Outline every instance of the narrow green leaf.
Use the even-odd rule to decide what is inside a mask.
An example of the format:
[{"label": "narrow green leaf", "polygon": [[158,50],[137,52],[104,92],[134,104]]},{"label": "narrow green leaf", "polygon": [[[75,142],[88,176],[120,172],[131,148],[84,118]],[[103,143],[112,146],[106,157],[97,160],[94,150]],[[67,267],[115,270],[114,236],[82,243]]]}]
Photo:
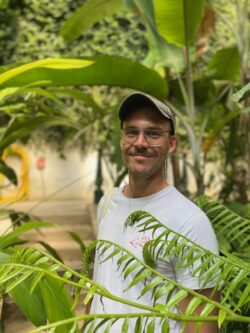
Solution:
[{"label": "narrow green leaf", "polygon": [[128,333],[129,323],[129,319],[127,318],[125,318],[123,322],[122,329],[122,333]]},{"label": "narrow green leaf", "polygon": [[76,243],[78,243],[80,247],[82,252],[84,252],[86,249],[86,247],[82,241],[81,237],[75,232],[71,231],[68,231],[69,234],[74,241],[76,241]]},{"label": "narrow green leaf", "polygon": [[147,326],[147,330],[146,333],[154,333],[155,331],[155,318],[153,318]]},{"label": "narrow green leaf", "polygon": [[196,310],[197,306],[198,306],[202,303],[204,302],[198,297],[193,297],[189,303],[185,311],[185,314],[191,314]]},{"label": "narrow green leaf", "polygon": [[188,294],[189,293],[185,290],[179,290],[175,295],[171,297],[170,301],[167,303],[167,307],[171,310],[174,307],[178,305],[180,301],[184,299]]},{"label": "narrow green leaf", "polygon": [[201,317],[209,315],[209,313],[210,313],[214,310],[215,306],[211,303],[207,303],[209,304],[206,304],[204,308],[202,310],[200,314]]},{"label": "narrow green leaf", "polygon": [[119,267],[123,262],[124,261],[128,259],[129,257],[130,259],[130,255],[127,253],[124,254],[118,259],[117,264]]},{"label": "narrow green leaf", "polygon": [[233,101],[238,102],[243,100],[247,98],[250,94],[250,82],[247,84],[242,88],[233,94],[232,97]]},{"label": "narrow green leaf", "polygon": [[83,304],[86,305],[87,305],[90,300],[93,296],[97,289],[97,288],[96,286],[92,286],[89,290],[85,298],[84,299]]},{"label": "narrow green leaf", "polygon": [[30,294],[32,294],[36,288],[37,286],[40,282],[44,275],[44,272],[40,272],[42,273],[37,273],[35,277],[32,282],[31,286],[30,287]]},{"label": "narrow green leaf", "polygon": [[88,28],[95,23],[112,15],[115,13],[120,12],[126,9],[123,4],[123,0],[105,0],[107,1],[99,0],[92,0],[88,1],[81,6],[76,11],[65,23],[61,31],[61,34],[66,40],[71,41],[75,39],[80,36],[82,32],[83,32]]},{"label": "narrow green leaf", "polygon": [[154,302],[155,302],[161,297],[164,295],[168,294],[169,292],[174,290],[175,288],[176,287],[172,284],[168,283],[162,286],[163,287],[158,288],[155,294],[154,295]]},{"label": "narrow green leaf", "polygon": [[169,333],[170,331],[170,327],[168,319],[164,319],[162,324],[161,327],[161,332],[164,333]]},{"label": "narrow green leaf", "polygon": [[125,280],[129,274],[130,274],[136,269],[142,265],[138,262],[136,261],[128,267],[124,273],[124,275],[123,273]]},{"label": "narrow green leaf", "polygon": [[220,329],[226,317],[226,311],[222,309],[219,310],[218,321],[218,325]]},{"label": "narrow green leaf", "polygon": [[152,275],[151,271],[145,268],[142,268],[136,275],[129,285],[128,286],[124,291],[126,291],[134,286],[138,283],[142,281],[148,277]]},{"label": "narrow green leaf", "polygon": [[136,321],[134,332],[135,333],[142,333],[142,319],[140,316]]},{"label": "narrow green leaf", "polygon": [[102,259],[102,263],[114,257],[122,251],[120,248],[115,248],[114,251],[109,254],[108,257],[106,257],[103,261]]},{"label": "narrow green leaf", "polygon": [[151,290],[155,287],[162,283],[163,279],[161,277],[157,276],[144,287],[140,294],[140,297],[144,295],[146,293]]}]

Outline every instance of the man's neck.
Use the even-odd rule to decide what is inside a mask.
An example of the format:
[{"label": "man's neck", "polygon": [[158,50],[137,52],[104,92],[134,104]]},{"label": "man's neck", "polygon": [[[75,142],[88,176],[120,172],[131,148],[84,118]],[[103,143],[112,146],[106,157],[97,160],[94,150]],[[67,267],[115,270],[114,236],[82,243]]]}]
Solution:
[{"label": "man's neck", "polygon": [[136,198],[148,196],[158,192],[169,185],[168,184],[167,182],[164,178],[154,179],[153,180],[136,178],[130,176],[129,179],[129,183],[124,189],[124,195],[127,197],[132,198]]}]

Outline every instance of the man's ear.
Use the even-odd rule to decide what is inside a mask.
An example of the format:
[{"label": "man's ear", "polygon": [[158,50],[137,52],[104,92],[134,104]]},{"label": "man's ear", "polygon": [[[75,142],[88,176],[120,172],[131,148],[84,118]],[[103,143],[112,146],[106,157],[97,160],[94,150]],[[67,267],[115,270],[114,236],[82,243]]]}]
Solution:
[{"label": "man's ear", "polygon": [[169,144],[168,153],[171,153],[175,151],[177,144],[177,139],[176,135],[171,135],[169,140]]}]

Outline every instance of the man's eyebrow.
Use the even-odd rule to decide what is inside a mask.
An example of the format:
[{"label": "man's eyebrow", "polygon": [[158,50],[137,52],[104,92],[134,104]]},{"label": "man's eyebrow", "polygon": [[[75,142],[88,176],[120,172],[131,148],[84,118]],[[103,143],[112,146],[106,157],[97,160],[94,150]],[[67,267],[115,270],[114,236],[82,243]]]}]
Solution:
[{"label": "man's eyebrow", "polygon": [[151,126],[143,128],[135,126],[127,126],[123,128],[130,129],[137,129],[141,130],[139,129],[146,130],[165,130],[160,127],[156,126]]}]

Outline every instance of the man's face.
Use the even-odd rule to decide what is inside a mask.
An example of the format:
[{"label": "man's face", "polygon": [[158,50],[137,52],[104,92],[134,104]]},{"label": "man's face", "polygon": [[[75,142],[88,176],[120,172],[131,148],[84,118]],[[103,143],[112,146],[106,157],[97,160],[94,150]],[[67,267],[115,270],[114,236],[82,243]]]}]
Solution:
[{"label": "man's face", "polygon": [[[162,177],[163,166],[168,154],[176,149],[176,136],[166,132],[164,134],[160,139],[157,139],[157,145],[151,146],[141,131],[140,133],[133,143],[126,142],[126,138],[122,138],[120,142],[121,151],[124,162],[128,169],[130,175],[141,178]],[[143,107],[131,112],[123,122],[123,129],[127,128],[145,130],[156,130],[171,131],[171,124],[157,111],[148,107]]]}]

